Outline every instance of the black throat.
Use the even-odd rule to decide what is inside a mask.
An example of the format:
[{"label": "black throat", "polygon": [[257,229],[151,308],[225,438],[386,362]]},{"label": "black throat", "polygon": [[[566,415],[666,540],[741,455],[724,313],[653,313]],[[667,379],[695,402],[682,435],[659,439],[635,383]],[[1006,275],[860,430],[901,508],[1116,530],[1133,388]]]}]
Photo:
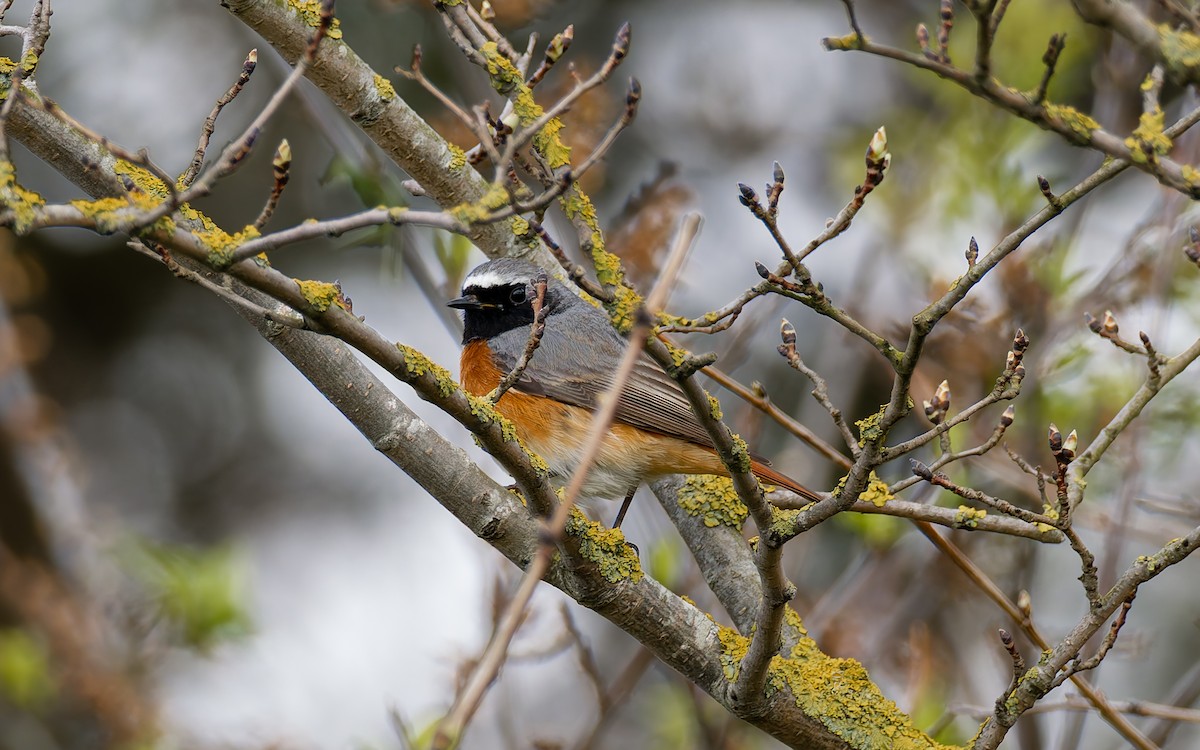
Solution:
[{"label": "black throat", "polygon": [[534,320],[532,303],[528,300],[515,305],[511,300],[511,294],[516,285],[511,286],[464,289],[464,292],[473,295],[482,303],[480,307],[464,309],[464,323],[463,340],[464,344],[477,340],[486,340],[512,329],[531,325]]}]

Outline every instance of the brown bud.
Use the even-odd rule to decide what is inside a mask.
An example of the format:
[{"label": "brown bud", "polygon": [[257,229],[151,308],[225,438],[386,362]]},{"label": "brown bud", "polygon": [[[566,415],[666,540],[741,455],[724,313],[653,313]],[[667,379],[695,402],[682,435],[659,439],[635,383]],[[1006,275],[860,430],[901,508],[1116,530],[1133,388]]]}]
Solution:
[{"label": "brown bud", "polygon": [[890,162],[890,155],[888,152],[888,147],[887,136],[885,127],[881,126],[876,130],[871,139],[867,150],[866,159],[869,166],[877,164],[883,163],[884,167]]},{"label": "brown bud", "polygon": [[951,399],[951,392],[948,384],[948,380],[943,380],[939,385],[935,392],[934,397],[936,399],[938,408],[944,413],[947,413],[950,407]]},{"label": "brown bud", "polygon": [[930,400],[923,400],[922,404],[926,417],[935,424],[939,423],[940,421],[936,404]]},{"label": "brown bud", "polygon": [[979,255],[979,247],[975,237],[973,235],[970,239],[968,248],[965,255],[969,267],[973,267],[976,263]]},{"label": "brown bud", "polygon": [[1060,431],[1054,423],[1050,423],[1048,430],[1048,441],[1050,449],[1053,454],[1057,454],[1063,449],[1063,437]]},{"label": "brown bud", "polygon": [[790,347],[795,345],[796,341],[796,331],[793,325],[785,318],[781,320],[781,325],[780,329],[781,337],[785,345]]},{"label": "brown bud", "polygon": [[739,199],[742,204],[748,207],[753,207],[758,206],[758,197],[754,189],[744,183],[738,183],[738,187],[740,194]]},{"label": "brown bud", "polygon": [[1091,331],[1098,334],[1101,332],[1102,328],[1100,321],[1095,318],[1090,312],[1084,312],[1084,319],[1086,324]]},{"label": "brown bud", "polygon": [[627,90],[626,99],[626,106],[632,109],[637,107],[642,95],[642,91],[640,83],[636,77],[630,77]]},{"label": "brown bud", "polygon": [[1115,335],[1119,332],[1119,327],[1111,311],[1106,309],[1103,319],[1103,329],[1106,334]]},{"label": "brown bud", "polygon": [[931,481],[933,477],[932,470],[924,463],[916,459],[910,459],[910,464],[913,474],[927,481]]},{"label": "brown bud", "polygon": [[288,140],[283,138],[280,143],[275,152],[272,163],[274,170],[286,172],[289,168],[292,160],[292,154]]},{"label": "brown bud", "polygon": [[627,55],[630,47],[631,39],[631,27],[629,23],[625,21],[619,29],[614,40],[612,55],[613,61],[619,61]]},{"label": "brown bud", "polygon": [[1001,416],[999,421],[1000,425],[1006,428],[1012,425],[1015,417],[1015,406],[1010,404],[1004,411]]},{"label": "brown bud", "polygon": [[1029,340],[1022,328],[1019,328],[1014,336],[1013,345],[1013,351],[1017,353],[1018,356],[1022,355],[1029,345]]}]

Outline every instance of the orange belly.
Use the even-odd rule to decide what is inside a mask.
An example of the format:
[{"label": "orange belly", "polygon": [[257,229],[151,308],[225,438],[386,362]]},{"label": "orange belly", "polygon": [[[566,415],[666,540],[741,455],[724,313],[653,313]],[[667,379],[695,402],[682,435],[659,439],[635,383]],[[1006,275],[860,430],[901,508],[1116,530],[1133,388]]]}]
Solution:
[{"label": "orange belly", "polygon": [[[711,450],[685,440],[647,431],[618,422],[612,426],[582,488],[584,496],[619,498],[642,483],[675,473],[700,474],[727,474],[723,466]],[[542,457],[556,474],[566,478],[574,473],[592,421],[590,410],[509,389],[496,405],[497,410],[514,424],[522,441]],[[473,395],[486,395],[498,385],[504,374],[493,363],[485,341],[474,341],[465,346],[461,360],[461,381],[464,388]]]}]

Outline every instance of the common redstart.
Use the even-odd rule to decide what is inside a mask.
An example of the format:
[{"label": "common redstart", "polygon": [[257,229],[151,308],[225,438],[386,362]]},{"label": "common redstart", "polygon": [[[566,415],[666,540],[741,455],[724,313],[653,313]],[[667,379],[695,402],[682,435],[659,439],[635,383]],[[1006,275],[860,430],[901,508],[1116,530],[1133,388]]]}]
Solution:
[{"label": "common redstart", "polygon": [[[550,277],[544,298],[547,313],[542,338],[518,382],[499,399],[496,409],[513,423],[522,441],[544,459],[555,474],[567,478],[576,470],[593,413],[629,343],[613,329],[607,315]],[[583,485],[583,496],[617,499],[631,494],[641,484],[673,474],[728,474],[704,428],[700,425],[679,385],[647,357],[642,357],[619,397],[614,423]],[[474,395],[488,394],[513,369],[527,345],[534,320],[535,280],[542,271],[529,262],[508,258],[485,262],[470,272],[463,282],[462,296],[447,303],[465,313],[460,383]],[[751,469],[757,477],[815,501],[821,498],[797,482],[768,467],[763,459],[753,458]]]}]

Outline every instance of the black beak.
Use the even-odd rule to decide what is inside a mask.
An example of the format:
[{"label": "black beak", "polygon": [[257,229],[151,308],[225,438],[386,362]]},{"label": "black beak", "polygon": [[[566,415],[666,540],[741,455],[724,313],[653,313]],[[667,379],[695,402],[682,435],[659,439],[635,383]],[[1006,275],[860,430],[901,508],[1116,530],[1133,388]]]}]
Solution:
[{"label": "black beak", "polygon": [[477,310],[483,308],[484,304],[474,295],[464,295],[464,296],[451,300],[447,304],[449,307],[466,310]]}]

